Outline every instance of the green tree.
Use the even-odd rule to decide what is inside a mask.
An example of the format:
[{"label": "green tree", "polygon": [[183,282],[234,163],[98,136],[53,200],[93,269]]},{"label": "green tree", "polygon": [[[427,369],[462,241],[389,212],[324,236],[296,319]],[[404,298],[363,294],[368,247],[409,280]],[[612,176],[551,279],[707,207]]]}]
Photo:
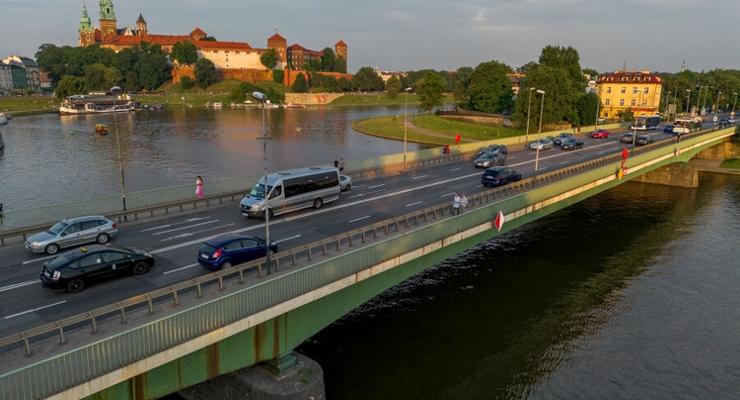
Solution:
[{"label": "green tree", "polygon": [[[577,125],[579,116],[575,108],[575,101],[582,93],[569,84],[570,78],[566,70],[544,65],[539,65],[530,69],[521,86],[521,95],[517,97],[515,108],[514,119],[520,126],[526,126],[529,94],[529,88],[534,88],[545,91],[545,99],[543,117],[543,123],[558,123],[568,121]],[[539,118],[540,108],[540,96],[532,92],[532,102],[530,122],[536,124]]]},{"label": "green tree", "polygon": [[574,47],[552,46],[546,46],[542,51],[539,60],[539,64],[551,67],[565,70],[569,77],[572,85],[581,90],[585,89],[586,82],[581,70],[578,51]]},{"label": "green tree", "polygon": [[260,56],[260,62],[268,69],[272,70],[277,64],[277,56],[274,49],[271,48],[266,51]]},{"label": "green tree", "polygon": [[172,59],[176,61],[181,64],[190,65],[196,63],[198,59],[197,49],[195,45],[191,42],[187,41],[180,41],[175,43],[172,49],[171,55]]},{"label": "green tree", "polygon": [[590,79],[596,80],[598,78],[599,72],[594,69],[588,68],[584,68],[582,71],[583,74],[588,75],[589,75]]},{"label": "green tree", "polygon": [[617,112],[617,117],[622,121],[632,121],[634,118],[634,113],[632,109],[630,108],[625,109],[627,110],[621,110]]},{"label": "green tree", "polygon": [[334,51],[331,48],[327,47],[322,50],[321,55],[321,70],[331,72],[335,71],[336,65],[335,66],[336,59]]},{"label": "green tree", "polygon": [[595,123],[599,99],[597,95],[593,93],[588,93],[579,97],[576,103],[576,107],[579,117],[580,125],[587,125],[593,122]]},{"label": "green tree", "polygon": [[337,91],[342,92],[347,92],[351,90],[352,89],[352,85],[351,81],[344,77],[340,77],[337,81]]},{"label": "green tree", "polygon": [[467,90],[470,83],[470,78],[474,70],[472,67],[465,66],[457,69],[455,75],[456,78],[452,89],[454,97],[458,102],[463,103],[466,101],[465,94]]},{"label": "green tree", "polygon": [[435,107],[443,105],[443,94],[447,85],[443,77],[435,72],[429,72],[421,80],[417,82],[416,88],[416,92],[420,102],[421,110],[430,111]]},{"label": "green tree", "polygon": [[215,65],[213,62],[205,58],[202,58],[196,62],[195,69],[195,77],[198,84],[201,88],[205,88],[218,81]]},{"label": "green tree", "polygon": [[352,85],[355,90],[366,91],[382,91],[385,87],[383,80],[371,67],[361,67],[352,79]]},{"label": "green tree", "polygon": [[401,83],[398,77],[394,75],[386,81],[385,85],[385,89],[387,93],[390,98],[396,98],[401,90]]},{"label": "green tree", "polygon": [[114,67],[107,67],[102,64],[92,64],[85,67],[85,76],[84,74],[85,87],[89,90],[93,90],[104,91],[110,89],[111,87],[119,85],[122,80],[120,72]]},{"label": "green tree", "polygon": [[73,95],[84,94],[86,91],[84,79],[83,78],[67,75],[60,79],[55,92],[56,97],[61,99],[62,98]]},{"label": "green tree", "polygon": [[335,61],[335,70],[336,72],[345,73],[347,72],[347,67],[346,60],[340,57],[337,57]]},{"label": "green tree", "polygon": [[131,70],[125,72],[124,86],[124,90],[132,92],[139,91],[141,88],[141,84],[139,83],[138,76],[135,71]]},{"label": "green tree", "polygon": [[312,92],[333,92],[337,91],[337,79],[332,76],[329,76],[318,73],[313,72],[310,73],[309,86]]},{"label": "green tree", "polygon": [[136,56],[136,61],[133,68],[137,74],[139,83],[142,87],[148,90],[155,90],[163,83],[170,78],[170,71],[166,55],[159,45],[151,45],[147,43],[143,43],[134,49]]},{"label": "green tree", "polygon": [[187,76],[183,76],[180,80],[180,84],[181,88],[186,90],[194,87],[196,83],[191,77]]},{"label": "green tree", "polygon": [[304,74],[299,73],[291,88],[292,92],[299,93],[303,93],[307,92],[309,88],[306,80]]},{"label": "green tree", "polygon": [[464,96],[467,100],[465,104],[466,108],[477,111],[496,113],[510,110],[513,104],[513,93],[511,89],[511,83],[506,73],[511,69],[500,62],[494,61],[490,61],[479,64],[471,74],[469,84]]},{"label": "green tree", "polygon": [[320,59],[308,58],[308,59],[304,61],[303,69],[310,72],[319,71],[321,71],[321,61]]},{"label": "green tree", "polygon": [[272,70],[272,80],[278,83],[282,83],[285,79],[285,73],[286,72],[281,69],[276,69]]}]

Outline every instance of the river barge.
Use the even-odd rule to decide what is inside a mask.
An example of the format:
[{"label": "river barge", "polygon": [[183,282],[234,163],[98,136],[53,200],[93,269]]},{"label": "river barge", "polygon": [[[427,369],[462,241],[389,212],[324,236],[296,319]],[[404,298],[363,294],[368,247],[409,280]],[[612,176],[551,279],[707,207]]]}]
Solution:
[{"label": "river barge", "polygon": [[94,114],[129,112],[134,111],[136,107],[136,103],[127,95],[76,95],[65,98],[59,108],[60,114],[67,115]]}]

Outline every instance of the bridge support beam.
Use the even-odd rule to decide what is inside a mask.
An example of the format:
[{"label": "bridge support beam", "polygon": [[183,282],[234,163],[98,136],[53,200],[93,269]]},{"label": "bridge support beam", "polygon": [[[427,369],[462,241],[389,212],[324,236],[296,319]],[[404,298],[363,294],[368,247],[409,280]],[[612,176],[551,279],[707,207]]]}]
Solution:
[{"label": "bridge support beam", "polygon": [[317,362],[296,352],[292,352],[264,365],[262,364],[247,368],[223,375],[180,391],[178,394],[185,400],[293,400],[304,399],[325,400],[325,393],[322,369]]},{"label": "bridge support beam", "polygon": [[685,163],[675,163],[657,169],[635,178],[634,181],[638,182],[690,188],[697,188],[699,185],[699,174],[697,169]]},{"label": "bridge support beam", "polygon": [[740,157],[740,141],[736,140],[728,139],[717,145],[706,149],[700,152],[696,155],[696,159],[707,160],[715,160],[720,161],[728,159]]}]

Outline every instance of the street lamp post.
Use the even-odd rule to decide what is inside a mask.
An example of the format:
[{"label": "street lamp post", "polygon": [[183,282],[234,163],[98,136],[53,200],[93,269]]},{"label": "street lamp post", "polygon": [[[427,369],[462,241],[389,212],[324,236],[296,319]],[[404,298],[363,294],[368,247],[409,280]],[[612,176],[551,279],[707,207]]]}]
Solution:
[{"label": "street lamp post", "polygon": [[403,162],[405,163],[407,160],[407,130],[408,120],[407,116],[408,112],[408,93],[413,89],[410,87],[406,87],[408,88],[404,89],[405,94],[404,117],[404,129],[403,152]]},{"label": "street lamp post", "polygon": [[714,116],[713,120],[715,127],[718,123],[718,110],[720,98],[722,94],[722,92],[720,91],[718,91],[716,104],[715,105],[714,112]]},{"label": "street lamp post", "polygon": [[690,107],[691,90],[690,89],[686,89],[687,93],[687,97],[686,114],[687,118],[689,117]]},{"label": "street lamp post", "polygon": [[[544,108],[545,90],[536,90],[536,93],[542,95],[540,111],[539,126],[538,133],[538,137],[541,138],[542,129],[543,113]],[[536,178],[537,173],[539,160],[540,147],[538,144],[536,152],[535,168],[534,172]]]},{"label": "street lamp post", "polygon": [[265,239],[267,248],[266,255],[267,275],[271,274],[271,251],[270,232],[269,228],[270,218],[269,197],[272,191],[268,192],[268,159],[267,144],[268,140],[266,129],[266,103],[267,97],[263,92],[255,91],[251,95],[262,103],[262,117],[261,126],[262,136],[258,139],[262,141],[263,157],[263,179],[264,207],[265,233]]},{"label": "street lamp post", "polygon": [[530,125],[531,102],[531,97],[532,93],[535,89],[534,87],[530,87],[529,89],[528,102],[528,107],[527,120],[525,138],[525,143],[529,142],[528,141],[528,137]]},{"label": "street lamp post", "polygon": [[702,106],[702,109],[705,110],[705,115],[706,113],[706,103],[709,91],[712,87],[711,86],[707,86],[704,94],[704,98]]},{"label": "street lamp post", "polygon": [[113,116],[114,120],[114,128],[116,137],[116,141],[118,164],[120,176],[119,180],[123,211],[127,210],[126,198],[125,193],[125,177],[123,165],[119,131],[117,121],[118,116],[114,114]]},{"label": "street lamp post", "polygon": [[598,127],[598,123],[600,111],[600,87],[597,87],[597,106],[595,120],[594,131],[596,131]]},{"label": "street lamp post", "polygon": [[737,97],[738,93],[737,92],[733,92],[733,106],[731,115],[734,119],[735,113],[735,109]]}]

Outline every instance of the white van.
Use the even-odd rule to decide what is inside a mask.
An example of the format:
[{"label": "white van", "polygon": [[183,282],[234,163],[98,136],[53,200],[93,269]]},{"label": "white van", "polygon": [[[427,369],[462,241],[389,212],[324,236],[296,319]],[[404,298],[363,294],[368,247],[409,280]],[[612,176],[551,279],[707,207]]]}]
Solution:
[{"label": "white van", "polygon": [[338,169],[333,167],[309,167],[283,171],[267,175],[267,190],[265,191],[264,177],[261,178],[249,194],[240,201],[240,209],[243,215],[250,217],[256,217],[265,218],[265,192],[269,193],[268,208],[271,216],[311,207],[318,209],[326,203],[339,199],[340,189],[340,182]]}]

